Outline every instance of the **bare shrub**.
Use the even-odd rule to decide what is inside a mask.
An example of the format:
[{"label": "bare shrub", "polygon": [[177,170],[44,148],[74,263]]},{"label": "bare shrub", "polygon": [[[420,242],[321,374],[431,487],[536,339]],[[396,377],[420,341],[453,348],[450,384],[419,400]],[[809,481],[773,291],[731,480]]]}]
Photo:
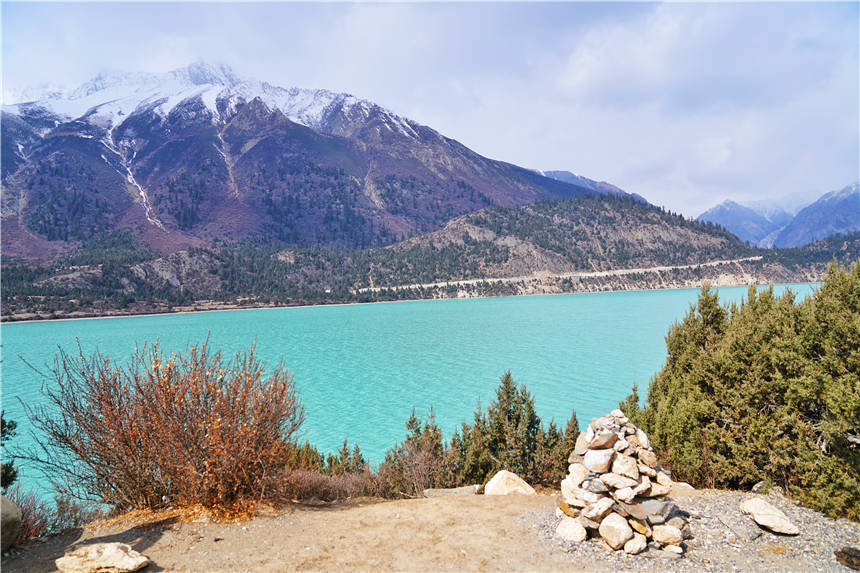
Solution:
[{"label": "bare shrub", "polygon": [[61,496],[56,496],[53,505],[44,501],[32,490],[24,492],[20,483],[10,487],[6,494],[22,511],[22,526],[15,543],[17,543],[78,527],[104,516],[101,510],[91,505],[77,502]]},{"label": "bare shrub", "polygon": [[22,516],[21,521],[21,529],[16,541],[18,543],[50,533],[53,518],[50,506],[39,498],[34,491],[23,491],[20,482],[9,488],[6,493],[7,497],[21,509]]},{"label": "bare shrub", "polygon": [[283,495],[289,499],[308,500],[314,498],[324,501],[332,501],[350,498],[367,497],[382,497],[384,492],[379,477],[368,470],[332,475],[323,474],[317,471],[303,470],[294,470],[285,477],[281,485]]},{"label": "bare shrub", "polygon": [[266,377],[253,347],[225,362],[220,351],[211,354],[206,343],[189,347],[185,354],[163,355],[157,344],[140,347],[126,366],[119,366],[97,352],[87,358],[79,347],[76,357],[60,351],[50,375],[53,383],[45,389],[50,405],[31,409],[28,413],[35,427],[47,437],[34,457],[44,465],[58,491],[73,498],[109,504],[118,509],[157,508],[167,502],[237,510],[265,497],[287,466],[296,448],[291,440],[303,420],[303,410],[296,395],[291,374],[281,364]]}]

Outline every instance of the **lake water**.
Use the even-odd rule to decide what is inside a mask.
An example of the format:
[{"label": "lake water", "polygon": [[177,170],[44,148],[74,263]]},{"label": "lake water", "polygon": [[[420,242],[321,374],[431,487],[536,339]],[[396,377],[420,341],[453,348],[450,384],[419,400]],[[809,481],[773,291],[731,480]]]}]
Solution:
[{"label": "lake water", "polygon": [[[644,399],[648,382],[665,361],[665,335],[672,322],[682,319],[698,295],[697,289],[679,290],[406,302],[381,304],[214,312],[192,314],[8,324],[2,325],[2,405],[7,418],[18,421],[18,435],[8,445],[19,448],[30,441],[28,425],[18,399],[30,405],[41,401],[43,379],[23,361],[45,370],[59,348],[74,351],[76,337],[87,354],[97,348],[105,355],[124,362],[139,343],[159,340],[164,351],[179,351],[210,336],[210,344],[228,356],[247,347],[256,338],[258,355],[271,367],[282,360],[293,373],[306,416],[301,435],[324,451],[335,451],[346,439],[359,445],[367,458],[377,464],[386,450],[405,435],[404,424],[413,409],[426,415],[432,407],[447,440],[462,421],[471,421],[479,399],[484,409],[492,400],[501,375],[508,370],[533,393],[538,414],[563,426],[574,408],[581,424],[616,407],[637,382]],[[746,287],[720,288],[720,301],[740,301],[747,291]],[[23,466],[20,479],[27,485],[37,479],[36,469]],[[811,292],[814,285],[788,285],[802,297]]]}]

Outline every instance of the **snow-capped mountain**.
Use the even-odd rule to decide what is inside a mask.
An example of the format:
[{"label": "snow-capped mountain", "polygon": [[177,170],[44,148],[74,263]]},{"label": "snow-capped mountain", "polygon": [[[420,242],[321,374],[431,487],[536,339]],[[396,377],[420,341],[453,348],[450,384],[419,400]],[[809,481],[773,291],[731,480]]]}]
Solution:
[{"label": "snow-capped mountain", "polygon": [[[700,221],[716,223],[727,229],[741,239],[754,245],[771,233],[780,229],[787,221],[780,219],[774,220],[753,208],[730,200],[726,200],[702,213],[696,219]],[[779,212],[774,215],[780,217]]]},{"label": "snow-capped mountain", "polygon": [[163,74],[114,72],[101,74],[73,90],[63,91],[54,87],[43,93],[23,92],[18,98],[41,96],[33,99],[5,103],[3,111],[23,115],[41,109],[66,121],[82,118],[107,129],[115,128],[132,115],[153,111],[165,118],[182,103],[199,98],[216,121],[233,111],[237,102],[258,98],[271,108],[279,110],[292,121],[327,134],[349,135],[343,119],[367,119],[373,114],[379,115],[383,126],[400,131],[403,135],[416,137],[416,124],[373,103],[350,95],[319,89],[281,88],[264,82],[239,79],[228,66],[197,63]]},{"label": "snow-capped mountain", "polygon": [[775,235],[772,246],[779,247],[800,247],[821,239],[839,234],[847,234],[860,231],[860,183],[856,182],[842,189],[826,193],[813,203],[799,211],[795,217]]},{"label": "snow-capped mountain", "polygon": [[492,205],[513,205],[593,193],[593,189],[557,181],[511,164],[487,159],[433,130],[368,101],[330,91],[280,87],[237,77],[229,68],[198,63],[163,74],[103,73],[75,89],[45,92],[39,99],[4,103],[2,116],[3,254],[37,256],[74,245],[114,228],[129,228],[157,249],[168,251],[209,241],[257,236],[289,244],[363,246],[389,243],[422,232],[437,229],[454,217]]},{"label": "snow-capped mountain", "polygon": [[741,204],[728,200],[702,213],[697,219],[719,224],[743,240],[761,247],[799,247],[833,235],[853,233],[860,230],[860,192],[856,183],[839,190],[825,194],[812,203],[805,206],[795,197],[796,212],[789,211],[772,202],[761,202]]}]

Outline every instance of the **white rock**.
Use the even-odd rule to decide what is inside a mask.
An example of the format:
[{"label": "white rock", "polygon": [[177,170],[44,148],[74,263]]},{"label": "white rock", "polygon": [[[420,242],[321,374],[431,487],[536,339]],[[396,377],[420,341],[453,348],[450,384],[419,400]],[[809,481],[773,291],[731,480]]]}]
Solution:
[{"label": "white rock", "polygon": [[610,415],[616,418],[624,418],[625,416],[624,412],[619,409],[615,409],[610,412]]},{"label": "white rock", "polygon": [[637,554],[645,550],[647,546],[647,540],[645,536],[639,533],[634,532],[633,538],[625,543],[624,548],[625,553],[630,554]]},{"label": "white rock", "polygon": [[618,474],[632,479],[637,483],[639,479],[639,473],[637,463],[634,458],[624,455],[616,455],[612,465],[612,473]]},{"label": "white rock", "polygon": [[627,487],[635,487],[638,483],[637,481],[625,476],[610,472],[602,475],[600,479],[607,485],[613,488],[619,489]]},{"label": "white rock", "polygon": [[579,455],[584,455],[587,449],[589,441],[586,433],[580,432],[577,438],[573,452],[574,454]]},{"label": "white rock", "polygon": [[668,495],[670,492],[670,488],[661,484],[652,482],[650,489],[647,493],[643,492],[642,495],[644,497],[659,497]]},{"label": "white rock", "polygon": [[657,472],[656,480],[658,484],[663,485],[668,487],[672,485],[672,481],[670,477],[662,471]]},{"label": "white rock", "polygon": [[629,446],[629,443],[624,439],[620,439],[613,445],[613,449],[617,452],[622,452],[626,450]]},{"label": "white rock", "polygon": [[761,498],[755,497],[745,500],[740,506],[741,512],[751,516],[756,523],[763,527],[775,532],[790,535],[798,535],[800,531],[785,515],[785,514]]},{"label": "white rock", "polygon": [[566,514],[558,507],[556,507],[555,512],[556,517],[558,518],[562,518],[566,517]]},{"label": "white rock", "polygon": [[635,496],[636,495],[631,487],[627,487],[620,489],[616,490],[613,495],[617,500],[622,501],[628,503],[632,502]]},{"label": "white rock", "polygon": [[645,495],[649,493],[651,488],[651,482],[648,476],[642,475],[640,478],[640,483],[633,487],[633,491],[634,495]]},{"label": "white rock", "polygon": [[662,545],[680,545],[683,540],[682,532],[677,527],[670,525],[655,525],[652,529],[652,539]]},{"label": "white rock", "polygon": [[650,441],[644,431],[637,428],[636,434],[638,442],[642,448],[646,449],[646,450],[650,448]]},{"label": "white rock", "polygon": [[536,493],[534,489],[517,475],[507,470],[501,470],[491,478],[484,488],[484,495],[503,495],[516,494],[535,495]]},{"label": "white rock", "polygon": [[63,573],[83,573],[102,572],[121,573],[137,571],[150,563],[148,558],[133,550],[129,545],[115,542],[85,545],[55,560],[55,566]]},{"label": "white rock", "polygon": [[605,473],[609,470],[616,452],[612,449],[605,449],[603,450],[588,450],[584,457],[583,463],[586,468],[597,473]]},{"label": "white rock", "polygon": [[611,510],[614,503],[613,499],[605,497],[590,505],[583,509],[582,514],[585,518],[600,522]]},{"label": "white rock", "polygon": [[634,533],[625,519],[616,513],[609,513],[601,522],[598,530],[602,538],[611,548],[616,550],[622,547],[634,537]]},{"label": "white rock", "polygon": [[578,488],[590,471],[581,463],[570,464],[568,468],[568,478],[573,486]]},{"label": "white rock", "polygon": [[657,473],[656,470],[642,463],[637,463],[637,467],[640,473],[648,476],[655,479]]},{"label": "white rock", "polygon": [[583,542],[587,537],[587,530],[580,524],[578,520],[567,516],[565,516],[556,528],[556,536],[557,536],[567,541],[576,542]]},{"label": "white rock", "polygon": [[662,548],[663,551],[668,551],[666,552],[674,553],[680,555],[684,553],[683,549],[680,545],[676,545],[672,544],[674,545],[667,545]]}]

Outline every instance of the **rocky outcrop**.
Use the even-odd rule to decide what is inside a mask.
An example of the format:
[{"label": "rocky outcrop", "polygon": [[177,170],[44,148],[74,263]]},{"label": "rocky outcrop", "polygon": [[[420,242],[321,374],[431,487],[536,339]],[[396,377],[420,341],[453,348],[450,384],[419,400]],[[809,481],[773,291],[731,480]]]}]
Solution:
[{"label": "rocky outcrop", "polygon": [[21,528],[22,513],[20,508],[3,494],[0,498],[0,537],[2,537],[2,552],[6,552],[15,543]]},{"label": "rocky outcrop", "polygon": [[517,475],[507,470],[501,470],[493,476],[484,488],[484,495],[503,495],[516,494],[535,495],[536,493],[532,487]]},{"label": "rocky outcrop", "polygon": [[127,573],[139,570],[151,563],[148,558],[133,550],[129,545],[115,542],[86,545],[67,553],[55,561],[56,568],[63,573]]},{"label": "rocky outcrop", "polygon": [[563,502],[560,506],[567,519],[575,516],[585,532],[594,537],[599,537],[611,548],[633,554],[644,552],[650,543],[656,549],[665,549],[674,553],[683,553],[683,540],[692,536],[686,515],[673,501],[665,498],[674,483],[669,472],[658,465],[647,435],[628,420],[621,410],[614,411],[591,422],[586,432],[581,433],[569,458],[568,474],[561,484]]}]

